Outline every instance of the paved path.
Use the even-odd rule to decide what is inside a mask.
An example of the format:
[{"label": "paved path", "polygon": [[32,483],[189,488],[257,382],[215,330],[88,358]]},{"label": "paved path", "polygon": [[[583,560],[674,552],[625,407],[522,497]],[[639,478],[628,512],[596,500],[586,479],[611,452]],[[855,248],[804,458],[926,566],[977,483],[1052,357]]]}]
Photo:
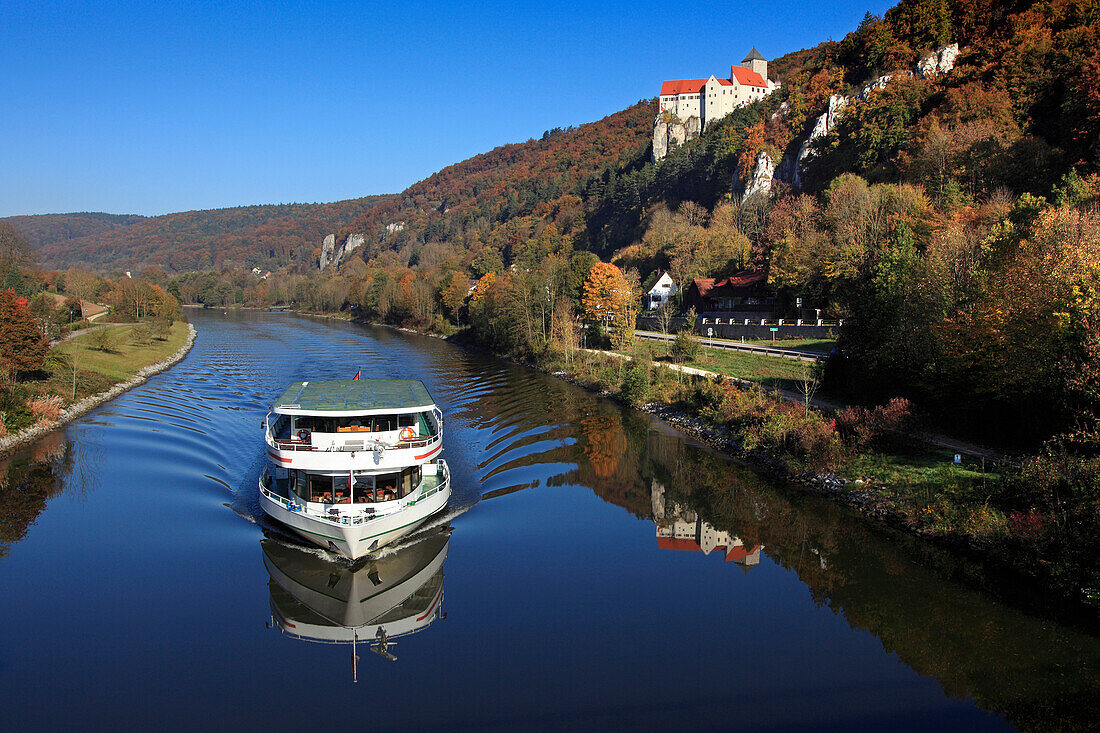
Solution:
[{"label": "paved path", "polygon": [[76,337],[91,333],[96,331],[118,326],[134,326],[140,324],[134,323],[107,323],[72,332],[60,338],[52,340],[49,345],[53,346]]},{"label": "paved path", "polygon": [[[970,443],[939,434],[917,431],[910,436],[924,443],[947,449],[953,452],[995,462],[1006,462],[1018,465],[1004,454]],[[754,382],[702,369],[664,362],[654,362],[654,364],[690,375],[711,378],[719,377],[730,379],[744,387],[757,386]],[[845,408],[846,404],[814,396],[808,401],[813,407],[830,412],[836,412]],[[806,402],[806,396],[798,391],[773,388],[769,391],[783,400],[793,402]],[[632,360],[631,356],[613,352],[588,349],[587,351],[621,359]]]},{"label": "paved path", "polygon": [[[765,345],[745,343],[731,340],[699,337],[700,343],[704,346],[712,348],[742,351],[809,362],[816,362],[824,359],[825,355],[814,351],[794,349],[789,349]],[[661,341],[671,341],[675,339],[675,335],[649,331],[635,330],[636,337]]]}]

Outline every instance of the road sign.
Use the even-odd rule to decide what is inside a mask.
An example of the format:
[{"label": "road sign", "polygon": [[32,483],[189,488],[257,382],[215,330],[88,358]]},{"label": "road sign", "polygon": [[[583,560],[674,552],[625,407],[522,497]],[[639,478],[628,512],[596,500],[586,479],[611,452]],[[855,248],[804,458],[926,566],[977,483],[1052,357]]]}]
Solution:
[{"label": "road sign", "polygon": [[774,333],[774,332],[778,332],[779,329],[777,327],[774,327],[770,328],[770,331]]}]

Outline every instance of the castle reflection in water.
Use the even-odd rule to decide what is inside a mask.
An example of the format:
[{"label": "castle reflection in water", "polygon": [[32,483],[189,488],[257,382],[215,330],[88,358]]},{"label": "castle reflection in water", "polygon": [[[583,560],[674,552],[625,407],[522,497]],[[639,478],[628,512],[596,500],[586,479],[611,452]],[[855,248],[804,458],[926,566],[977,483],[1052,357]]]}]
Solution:
[{"label": "castle reflection in water", "polygon": [[731,561],[748,569],[758,564],[763,546],[758,544],[749,547],[739,538],[725,531],[720,531],[701,519],[694,510],[671,499],[667,499],[665,487],[655,479],[651,479],[652,516],[656,527],[657,544],[659,548],[668,550],[699,551],[706,555],[715,550],[723,551],[727,562]]}]

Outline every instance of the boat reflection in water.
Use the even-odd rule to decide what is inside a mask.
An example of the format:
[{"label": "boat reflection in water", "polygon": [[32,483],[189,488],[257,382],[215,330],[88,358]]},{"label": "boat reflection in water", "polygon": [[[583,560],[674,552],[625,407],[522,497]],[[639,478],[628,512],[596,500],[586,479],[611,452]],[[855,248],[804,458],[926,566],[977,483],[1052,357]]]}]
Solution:
[{"label": "boat reflection in water", "polygon": [[652,513],[656,529],[657,544],[660,549],[698,551],[706,555],[715,550],[723,550],[726,562],[733,561],[747,570],[759,564],[762,545],[756,544],[749,547],[739,538],[726,531],[719,530],[701,519],[693,509],[666,497],[665,487],[653,478],[651,482]]},{"label": "boat reflection in water", "polygon": [[391,660],[397,659],[388,648],[396,638],[423,630],[438,618],[442,618],[443,565],[447,556],[450,531],[448,526],[414,538],[406,545],[364,562],[349,565],[341,560],[328,560],[312,549],[269,538],[261,541],[265,565],[270,577],[271,610],[273,623],[286,635],[311,642],[334,644],[368,644],[372,650]]}]

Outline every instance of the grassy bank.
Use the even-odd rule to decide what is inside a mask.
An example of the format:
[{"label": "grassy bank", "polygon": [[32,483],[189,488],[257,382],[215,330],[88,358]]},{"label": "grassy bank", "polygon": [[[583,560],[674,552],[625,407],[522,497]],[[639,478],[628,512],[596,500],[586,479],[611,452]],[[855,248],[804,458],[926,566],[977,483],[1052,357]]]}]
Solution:
[{"label": "grassy bank", "polygon": [[164,338],[154,337],[148,339],[143,335],[138,336],[135,331],[140,326],[106,326],[104,330],[112,336],[104,349],[95,345],[95,333],[85,333],[59,344],[55,348],[62,353],[75,360],[79,371],[97,374],[116,381],[122,381],[144,367],[162,360],[177,351],[185,341],[188,333],[187,322],[175,321]]},{"label": "grassy bank", "polygon": [[[696,358],[689,360],[688,365],[734,378],[755,382],[764,387],[795,390],[812,374],[813,363],[741,351],[700,347]],[[658,362],[670,362],[671,344],[667,345],[659,342],[639,340],[630,353]]]},{"label": "grassy bank", "polygon": [[53,420],[70,405],[97,394],[131,378],[139,371],[164,360],[181,349],[188,337],[189,327],[185,321],[175,321],[166,332],[154,334],[146,324],[96,327],[58,344],[51,349],[51,355],[41,370],[25,376],[0,393],[0,412],[4,413],[0,436],[20,430],[38,422]]}]

